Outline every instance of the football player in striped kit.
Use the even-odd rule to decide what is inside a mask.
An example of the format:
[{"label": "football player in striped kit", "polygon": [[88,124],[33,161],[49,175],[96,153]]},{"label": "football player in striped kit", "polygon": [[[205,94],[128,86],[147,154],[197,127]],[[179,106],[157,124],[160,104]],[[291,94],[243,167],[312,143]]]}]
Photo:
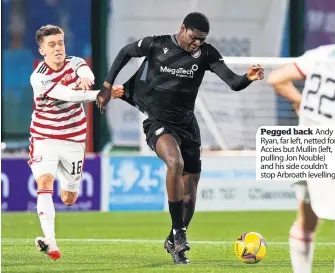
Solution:
[{"label": "football player in striped kit", "polygon": [[[44,61],[39,64],[30,77],[30,81],[33,89],[35,108],[32,115],[30,130],[30,150],[28,162],[37,183],[37,210],[44,236],[36,238],[36,246],[51,258],[57,260],[61,255],[55,239],[55,210],[52,197],[54,178],[58,178],[61,185],[61,198],[64,204],[70,206],[77,201],[84,163],[86,132],[87,128],[85,112],[82,103],[95,101],[100,99],[99,91],[90,90],[94,83],[94,75],[83,59],[78,57],[69,57],[65,54],[64,31],[57,26],[48,25],[40,28],[36,33],[36,41],[39,47],[40,54],[44,57]],[[123,94],[123,86],[115,86],[119,95]]]}]

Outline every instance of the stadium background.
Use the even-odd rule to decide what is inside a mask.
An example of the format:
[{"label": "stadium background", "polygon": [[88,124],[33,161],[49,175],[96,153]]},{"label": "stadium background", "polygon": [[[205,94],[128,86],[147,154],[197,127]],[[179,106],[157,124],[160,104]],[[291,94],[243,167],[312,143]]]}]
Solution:
[{"label": "stadium background", "polygon": [[[67,54],[83,57],[90,65],[96,77],[96,89],[100,88],[113,58],[121,46],[147,35],[177,31],[184,16],[192,10],[199,10],[208,15],[214,29],[209,38],[228,58],[228,63],[238,71],[246,70],[249,57],[297,57],[306,50],[320,45],[334,42],[335,26],[335,2],[324,0],[253,0],[237,0],[232,3],[228,0],[211,0],[211,5],[197,1],[70,0],[2,0],[2,81],[1,104],[1,176],[2,246],[15,256],[8,256],[2,251],[6,272],[28,272],[26,267],[10,267],[16,254],[12,247],[18,242],[9,238],[23,240],[39,234],[38,220],[35,215],[36,207],[36,186],[30,170],[26,162],[33,94],[29,81],[30,74],[41,59],[34,38],[34,33],[41,25],[54,24],[61,26],[65,31]],[[224,92],[225,97],[219,97],[227,111],[213,114],[213,119],[203,119],[202,133],[206,143],[203,159],[203,171],[198,190],[197,211],[203,211],[195,215],[194,226],[204,224],[208,218],[214,225],[212,233],[227,233],[227,237],[208,237],[208,230],[198,230],[190,235],[190,239],[231,241],[239,235],[237,230],[252,230],[263,232],[273,241],[287,241],[286,234],[293,219],[296,206],[295,195],[288,182],[255,180],[254,134],[250,134],[258,125],[297,124],[297,118],[289,103],[275,96],[268,86],[263,88],[256,101],[246,90],[237,96],[233,93]],[[55,211],[68,211],[57,215],[63,220],[58,232],[60,238],[164,239],[165,234],[159,234],[161,222],[168,221],[165,191],[165,165],[144,148],[139,114],[119,100],[109,104],[107,114],[101,116],[94,104],[85,106],[89,119],[89,135],[82,189],[77,204],[71,207],[64,206],[60,199],[59,183],[55,183]],[[120,232],[121,226],[130,224],[136,226],[140,222],[139,226],[149,223],[157,226],[157,233],[152,233],[153,237],[140,232]],[[213,129],[218,121],[227,135],[218,132],[218,136],[228,143],[229,151],[222,151]],[[67,223],[80,227],[89,217],[90,223],[86,232],[77,234],[69,231]],[[317,256],[320,268],[332,264],[327,245],[322,248],[327,257]],[[334,235],[334,225],[326,224],[321,237],[325,243]],[[122,82],[139,64],[132,61],[117,81]],[[37,222],[29,227],[33,230],[30,234],[16,227],[21,220],[25,223]],[[276,234],[264,228],[269,225],[275,229],[280,218],[285,229]],[[232,229],[219,229],[226,216],[233,220]],[[259,59],[259,64],[266,61],[265,68],[271,69],[275,66],[274,59]],[[290,268],[287,249],[278,248],[286,253],[283,258],[286,270]],[[110,219],[103,232],[99,224],[104,217]],[[127,222],[129,215],[125,211],[138,211],[138,214],[130,214],[134,222]],[[156,223],[152,223],[151,214],[160,220]],[[77,218],[79,222],[71,222],[71,215]],[[111,212],[108,216],[97,211]],[[247,27],[251,27],[248,33],[242,31]],[[71,246],[64,240],[64,248]],[[260,111],[265,107],[269,112]],[[260,88],[256,85],[254,93]],[[239,141],[229,143],[230,139]],[[20,214],[10,212],[29,212]],[[254,222],[261,223],[261,228]],[[228,57],[245,57],[239,59]],[[108,225],[113,225],[110,231]]]}]

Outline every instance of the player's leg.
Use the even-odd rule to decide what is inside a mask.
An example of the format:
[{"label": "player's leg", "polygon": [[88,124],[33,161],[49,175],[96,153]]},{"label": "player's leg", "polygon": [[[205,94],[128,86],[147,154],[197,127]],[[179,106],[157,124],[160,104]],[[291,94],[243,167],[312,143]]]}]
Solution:
[{"label": "player's leg", "polygon": [[[183,178],[184,186],[184,195],[183,199],[184,207],[184,219],[185,227],[188,228],[194,214],[195,206],[196,202],[197,186],[200,178],[201,166],[201,154],[200,137],[197,139],[197,130],[189,130],[183,133],[183,139],[181,145],[181,152],[184,162]],[[169,235],[165,241],[164,246],[166,249],[174,247],[173,234],[171,230]],[[170,252],[175,261],[177,257],[177,259],[180,263],[190,263],[186,256],[184,252],[182,252],[175,255],[178,257],[173,256]],[[196,135],[192,140],[192,135]],[[193,139],[198,140],[196,142]]]},{"label": "player's leg", "polygon": [[[198,182],[200,178],[200,173],[193,174],[184,172],[183,174],[184,190],[184,195],[183,199],[184,207],[184,221],[186,229],[187,229],[192,219],[194,213],[196,200],[196,195]],[[185,252],[174,253],[174,244],[173,229],[171,229],[170,233],[166,239],[164,243],[164,248],[171,254],[173,259],[175,263],[188,264],[190,260],[186,257]]]},{"label": "player's leg", "polygon": [[[163,134],[157,141],[155,150],[157,154],[165,163],[167,167],[166,184],[169,202],[174,203],[178,202],[182,202],[184,193],[184,189],[183,184],[182,175],[184,164],[181,154],[179,146],[176,140],[172,135],[168,134]],[[182,217],[178,217],[178,221],[176,218],[175,224],[176,228],[184,228],[185,226],[182,219],[182,221],[179,221]],[[176,213],[180,214],[179,209]]]},{"label": "player's leg", "polygon": [[172,221],[172,229],[174,241],[174,249],[177,253],[189,250],[190,248],[189,244],[186,237],[186,230],[184,220],[184,204],[183,200],[184,192],[184,188],[182,176],[184,164],[178,143],[172,135],[168,134],[163,134],[165,135],[160,136],[156,144],[156,152],[159,157],[165,162],[167,167],[166,184],[167,191],[168,195],[169,209]]},{"label": "player's leg", "polygon": [[45,237],[37,237],[35,241],[36,246],[40,249],[40,251],[46,254],[51,258],[57,260],[60,256],[60,252],[56,244],[55,235],[55,210],[52,197],[54,180],[58,163],[58,157],[54,150],[52,145],[50,145],[50,140],[39,140],[31,139],[29,159],[29,163],[37,184],[37,211],[40,221],[41,227]]},{"label": "player's leg", "polygon": [[185,172],[183,173],[184,189],[184,199],[183,197],[184,205],[184,222],[187,229],[189,225],[193,217],[193,216],[195,209],[197,190],[198,183],[200,179],[200,173],[192,173]]},{"label": "player's leg", "polygon": [[[323,219],[331,220],[335,220],[335,200],[334,196],[335,190],[335,184],[333,180],[310,180],[306,183],[308,183],[308,187],[310,195],[311,202],[312,208],[318,218]],[[334,268],[334,273],[335,273],[335,266]],[[335,265],[335,260],[334,263]]]},{"label": "player's leg", "polygon": [[201,143],[200,130],[196,119],[195,117],[190,129],[183,133],[184,137],[181,147],[181,151],[184,162],[183,178],[184,184],[184,219],[186,227],[188,227],[192,219],[194,213],[196,201],[197,189],[198,183],[200,179],[201,167]]},{"label": "player's leg", "polygon": [[179,146],[180,138],[174,129],[152,120],[148,119],[143,122],[144,131],[146,135],[146,139],[148,144],[165,163],[167,167],[166,182],[166,186],[170,213],[172,221],[172,227],[174,235],[175,245],[175,252],[179,252],[189,250],[190,248],[186,235],[186,230],[183,218],[184,208],[183,199],[184,191],[182,175],[184,164]]},{"label": "player's leg", "polygon": [[314,250],[314,238],[315,232],[317,225],[318,219],[313,210],[310,203],[310,198],[308,189],[306,181],[300,181],[294,184],[298,204],[297,219],[293,224],[290,230],[289,244],[291,260],[294,273],[308,273],[312,272],[312,266]]},{"label": "player's leg", "polygon": [[57,170],[57,176],[60,182],[61,186],[61,198],[64,204],[68,206],[73,205],[77,201],[82,175],[84,163],[85,151],[85,146],[83,143],[79,143],[67,141],[63,141],[60,150],[60,163]]},{"label": "player's leg", "polygon": [[[183,198],[184,208],[184,220],[185,226],[187,229],[193,217],[196,202],[197,188],[200,177],[201,168],[200,151],[199,145],[195,143],[194,146],[196,147],[185,147],[183,141],[181,149],[182,155],[184,162],[184,169],[182,179],[183,177],[184,189],[184,194]],[[172,229],[169,236],[169,241],[173,242]]]}]

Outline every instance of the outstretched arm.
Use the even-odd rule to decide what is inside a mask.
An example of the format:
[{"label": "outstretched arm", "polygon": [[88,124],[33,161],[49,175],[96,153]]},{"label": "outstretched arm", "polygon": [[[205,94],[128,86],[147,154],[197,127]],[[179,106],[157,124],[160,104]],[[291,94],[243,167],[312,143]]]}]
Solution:
[{"label": "outstretched arm", "polygon": [[71,102],[92,102],[96,100],[99,90],[95,91],[90,91],[80,90],[76,91],[71,89],[71,88],[57,84],[50,92],[45,95],[48,96],[48,97],[64,101]]},{"label": "outstretched arm", "polygon": [[34,94],[38,101],[48,97],[68,102],[86,102],[95,101],[99,91],[87,91],[82,90],[76,91],[72,89],[57,82],[54,82],[42,74],[33,74],[30,79],[31,84],[33,88]]},{"label": "outstretched arm", "polygon": [[294,86],[293,81],[296,80],[301,80],[305,78],[305,76],[299,69],[296,64],[292,63],[276,69],[270,73],[268,77],[267,82],[272,85],[276,93],[291,102],[297,113],[300,105],[301,99],[301,95],[298,89]]},{"label": "outstretched arm", "polygon": [[252,81],[256,80],[260,80],[264,78],[263,72],[264,73],[263,69],[259,66],[254,66],[249,68],[247,73],[243,75],[239,75],[235,74],[232,70],[228,68],[219,52],[212,46],[209,46],[208,53],[208,61],[209,69],[216,74],[226,83],[227,83],[230,88],[235,91],[239,91],[244,89],[249,86]]}]

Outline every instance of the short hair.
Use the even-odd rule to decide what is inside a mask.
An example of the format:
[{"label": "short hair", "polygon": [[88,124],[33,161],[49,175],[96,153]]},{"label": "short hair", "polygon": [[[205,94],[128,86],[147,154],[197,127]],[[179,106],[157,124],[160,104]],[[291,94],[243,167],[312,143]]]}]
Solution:
[{"label": "short hair", "polygon": [[196,29],[203,32],[209,33],[210,26],[208,18],[203,14],[199,12],[191,12],[193,13],[189,13],[184,19],[183,24],[185,25],[186,29],[192,29],[190,30]]},{"label": "short hair", "polygon": [[46,25],[37,30],[35,35],[35,39],[38,45],[40,45],[45,37],[51,35],[53,35],[60,34],[64,36],[64,31],[60,27],[53,25]]}]

